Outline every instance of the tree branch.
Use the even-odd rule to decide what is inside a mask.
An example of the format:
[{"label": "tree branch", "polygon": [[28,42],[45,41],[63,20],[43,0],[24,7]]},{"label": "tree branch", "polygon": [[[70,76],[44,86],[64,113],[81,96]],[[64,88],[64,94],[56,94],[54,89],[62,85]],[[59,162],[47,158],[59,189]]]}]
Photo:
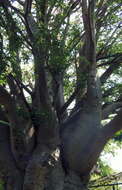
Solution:
[{"label": "tree branch", "polygon": [[64,112],[61,114],[60,115],[60,111],[62,107],[64,104],[64,96],[63,81],[63,73],[57,73],[59,72],[55,73],[53,71],[52,76],[52,89],[53,93],[52,91],[53,95],[53,104],[57,114],[59,121],[63,119],[64,119],[64,118],[66,114]]},{"label": "tree branch", "polygon": [[[3,124],[0,123],[0,174],[4,177],[5,181],[5,184],[6,182],[8,186],[11,180],[12,182],[12,179],[15,183],[14,184],[10,184],[13,188],[14,190],[14,186],[16,186],[18,181],[17,177],[18,179],[20,176],[19,170],[17,168],[17,164],[13,157],[11,149],[10,134],[9,126],[5,124],[1,123]],[[21,183],[20,186],[22,185]],[[16,180],[17,179],[17,182]]]},{"label": "tree branch", "polygon": [[61,26],[64,21],[71,13],[77,6],[80,2],[80,0],[77,0],[71,4],[71,2],[69,3],[69,7],[68,8],[64,13],[64,15],[60,23],[59,23],[55,26],[54,31],[56,29],[57,31],[57,27],[59,30]]},{"label": "tree branch", "polygon": [[23,88],[21,87],[21,83],[19,79],[17,79],[10,74],[9,76],[8,74],[8,82],[12,95],[15,96],[16,99],[20,107],[22,106],[25,111],[29,111],[30,114],[31,112],[31,108],[26,99],[23,92]]},{"label": "tree branch", "polygon": [[96,43],[95,26],[95,21],[94,17],[95,11],[95,1],[89,1],[89,5],[87,5],[87,1],[83,0],[82,1],[82,6],[83,20],[85,32],[85,38],[84,53],[83,57],[84,56],[86,60],[85,61],[87,65],[88,63],[88,68],[87,85],[87,97],[90,104],[88,105],[92,105],[93,108],[96,104],[97,105],[97,109],[100,109],[101,101],[101,96],[99,79],[96,72]]},{"label": "tree branch", "polygon": [[13,104],[12,99],[9,93],[5,90],[3,86],[0,85],[0,103],[5,106],[6,109],[10,111],[10,107],[14,108],[12,107],[14,107]]},{"label": "tree branch", "polygon": [[19,9],[15,7],[10,4],[9,3],[9,7],[14,10],[17,14],[18,15],[23,17],[24,15]]},{"label": "tree branch", "polygon": [[96,35],[96,41],[98,41],[99,37],[99,33],[101,28],[104,23],[104,19],[106,11],[107,11],[108,7],[107,3],[103,0],[101,0],[98,6],[98,8],[96,12],[96,19],[97,17],[96,24],[96,28],[97,34],[96,32],[97,37]]},{"label": "tree branch", "polygon": [[122,106],[122,102],[115,102],[117,103],[112,103],[114,104],[109,105],[105,108],[103,109],[102,114],[102,118],[103,120],[108,118],[108,116],[116,111],[116,109],[121,108]]},{"label": "tree branch", "polygon": [[24,6],[24,2],[20,0],[17,0],[17,1],[20,5]]},{"label": "tree branch", "polygon": [[25,3],[25,17],[29,16],[27,15],[31,13],[32,1],[34,0],[26,0]]},{"label": "tree branch", "polygon": [[[22,88],[30,95],[32,96],[33,94],[33,92],[25,85],[19,80],[17,80],[18,83],[21,87]],[[15,80],[16,80],[16,79],[15,78]]]},{"label": "tree branch", "polygon": [[[110,47],[116,42],[117,36],[115,38],[114,36],[117,32],[117,31],[120,27],[121,26],[121,22],[119,22],[119,23],[112,33],[110,37],[106,40],[104,45],[99,51],[97,54],[97,57],[101,56],[103,53],[103,55],[107,53],[105,52],[108,52],[109,47]],[[120,31],[119,33],[120,35],[122,31]]]},{"label": "tree branch", "polygon": [[[8,33],[10,32],[8,31],[12,31],[13,27],[14,24],[14,33],[16,28],[17,33],[18,32],[19,32],[23,39],[23,41],[26,46],[29,45],[30,47],[27,48],[30,48],[31,47],[31,43],[29,40],[28,41],[26,34],[25,36],[22,30],[20,30],[20,29],[17,25],[15,21],[12,17],[9,11],[6,7],[3,7],[5,11],[6,17],[8,21],[7,23],[4,23],[4,26]],[[16,10],[14,10],[22,21],[23,24],[25,24],[24,19],[23,21],[24,16],[25,15],[21,13]]]},{"label": "tree branch", "polygon": [[21,163],[19,163],[19,159],[23,151],[24,153],[25,151],[25,136],[23,136],[23,131],[25,128],[24,122],[22,125],[22,118],[17,113],[17,108],[14,100],[7,91],[8,90],[5,90],[3,86],[0,85],[0,104],[4,106],[7,113],[8,119],[10,123],[11,137],[12,151],[15,159],[20,167]]},{"label": "tree branch", "polygon": [[60,111],[60,114],[64,113],[68,106],[70,105],[77,95],[78,91],[79,93],[79,88],[76,88],[72,94],[67,101],[66,103],[65,101],[65,103],[62,107]]},{"label": "tree branch", "polygon": [[122,57],[118,58],[120,59],[114,59],[114,60],[109,67],[102,75],[100,78],[101,84],[104,84],[106,81],[110,76],[113,72],[114,71],[120,67],[122,62]]},{"label": "tree branch", "polygon": [[120,110],[116,116],[115,115],[114,119],[112,119],[109,123],[104,126],[103,131],[103,132],[105,136],[108,140],[114,136],[116,132],[117,132],[122,129],[122,109],[120,109]]},{"label": "tree branch", "polygon": [[16,111],[17,111],[16,105],[13,98],[11,96],[4,87],[0,85],[0,104],[4,106],[6,111],[8,115],[9,120],[11,124],[12,128],[16,128],[16,126],[17,126],[19,122],[18,120],[18,116]]},{"label": "tree branch", "polygon": [[[104,56],[101,56],[97,57],[97,61],[106,59],[113,58],[113,60],[121,56],[122,56],[122,53],[117,53],[108,55]],[[104,63],[99,64],[98,67],[105,66],[103,65],[107,65],[111,62],[109,61],[104,64]]]}]

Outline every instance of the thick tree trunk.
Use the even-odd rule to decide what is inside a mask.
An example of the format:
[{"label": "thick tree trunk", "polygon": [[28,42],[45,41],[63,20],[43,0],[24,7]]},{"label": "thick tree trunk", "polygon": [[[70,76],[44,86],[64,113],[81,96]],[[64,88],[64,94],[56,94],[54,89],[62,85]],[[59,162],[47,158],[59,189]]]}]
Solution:
[{"label": "thick tree trunk", "polygon": [[29,163],[26,169],[25,175],[24,177],[18,173],[14,173],[6,179],[5,183],[5,190],[87,190],[87,184],[84,184],[84,183],[78,175],[72,171],[66,174],[62,167],[59,163],[54,166],[42,166],[42,160],[41,160],[38,155],[33,161]]},{"label": "thick tree trunk", "polygon": [[[60,143],[60,149],[57,145],[58,133],[53,136],[53,138],[41,138],[42,136],[41,131],[39,131],[36,141],[35,148],[27,158],[23,156],[19,164],[14,159],[13,155],[11,151],[10,143],[9,128],[8,126],[4,126],[0,128],[0,132],[2,135],[0,139],[1,143],[0,144],[0,154],[4,157],[0,160],[3,164],[5,157],[6,159],[6,165],[4,174],[6,177],[5,181],[6,185],[6,190],[68,190],[80,190],[78,189],[86,190],[89,179],[90,172],[95,164],[100,153],[104,147],[107,138],[104,138],[104,135],[99,123],[97,113],[94,109],[90,110],[90,108],[86,106],[85,108],[65,122],[61,128]],[[2,169],[2,163],[0,168]]]},{"label": "thick tree trunk", "polygon": [[[21,162],[26,159],[25,165],[24,169],[19,167],[23,164],[22,163],[18,165],[13,156],[10,145],[9,127],[5,125],[1,126],[0,127],[0,172],[5,182],[5,189],[8,190],[72,190],[87,190],[87,186],[90,178],[90,173],[100,154],[108,140],[112,137],[115,132],[121,128],[121,116],[122,112],[120,111],[118,115],[105,127],[100,127],[100,124],[98,122],[98,117],[93,110],[86,109],[86,111],[84,107],[83,112],[82,110],[64,123],[60,132],[61,136],[60,151],[59,148],[60,147],[52,146],[56,144],[50,139],[50,143],[44,142],[39,141],[31,154],[28,158],[24,158]],[[111,128],[112,130],[110,134]]]},{"label": "thick tree trunk", "polygon": [[[0,138],[0,172],[2,172],[3,178],[3,179],[5,183],[4,189],[9,190],[68,190],[66,189],[73,190],[80,190],[78,189],[86,190],[86,186],[85,186],[88,182],[87,175],[82,177],[84,177],[84,180],[79,174],[79,173],[72,171],[68,167],[64,166],[64,162],[59,160],[63,157],[59,155],[59,149],[53,148],[55,149],[49,148],[49,147],[45,145],[39,144],[38,145],[30,156],[26,162],[25,169],[19,168],[12,155],[10,146],[9,141],[10,136],[9,135],[9,127],[7,126],[1,126],[0,128],[0,132],[2,135]],[[20,163],[19,166],[21,165]]]},{"label": "thick tree trunk", "polygon": [[30,171],[30,175],[29,178],[26,174],[29,172],[27,171],[26,170],[24,185],[24,190],[87,190],[87,184],[84,184],[84,181],[81,181],[81,178],[75,172],[71,171],[68,171],[70,172],[66,174],[61,165],[59,162],[54,166],[49,167],[44,166],[43,167],[38,158],[39,163],[38,161],[37,163],[37,158],[34,166],[34,163],[31,163]]}]

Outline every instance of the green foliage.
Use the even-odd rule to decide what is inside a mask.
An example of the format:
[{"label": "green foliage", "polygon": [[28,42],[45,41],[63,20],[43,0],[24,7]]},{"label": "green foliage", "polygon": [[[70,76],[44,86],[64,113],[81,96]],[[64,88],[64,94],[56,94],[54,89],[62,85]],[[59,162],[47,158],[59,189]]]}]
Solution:
[{"label": "green foliage", "polygon": [[9,31],[8,35],[9,37],[9,47],[10,51],[17,51],[15,50],[19,49],[20,46],[21,48],[22,43],[21,38],[17,35],[17,31],[12,32],[14,31]]},{"label": "green foliage", "polygon": [[122,130],[121,130],[115,134],[114,138],[115,142],[118,142],[120,146],[121,143],[122,145]]},{"label": "green foliage", "polygon": [[66,99],[67,100],[72,93],[75,88],[76,81],[76,77],[74,71],[74,67],[72,67],[74,66],[70,67],[70,69],[68,73],[65,73],[64,78],[64,95]]},{"label": "green foliage", "polygon": [[0,85],[2,85],[6,83],[6,77],[5,73],[3,74],[1,74],[0,77]]},{"label": "green foliage", "polygon": [[107,164],[109,163],[106,163],[106,162],[99,159],[98,164],[99,164],[100,176],[107,176],[113,173],[113,172],[112,168]]},{"label": "green foliage", "polygon": [[[102,153],[99,159],[98,160],[96,167],[96,169],[92,174],[91,179],[96,181],[96,184],[99,178],[102,179],[102,177],[108,177],[112,175],[114,173],[115,173],[117,172],[113,170],[110,165],[110,160],[107,158],[110,158],[116,156],[116,152],[119,146],[121,149],[122,145],[122,140],[120,143],[120,138],[118,141],[119,135],[121,139],[121,136],[122,132],[121,131],[117,133],[113,139],[108,142],[105,147],[103,152]],[[105,183],[110,183],[107,181],[105,181]],[[115,138],[118,137],[117,139]],[[111,184],[111,181],[110,182]],[[103,183],[104,185],[104,182]]]}]

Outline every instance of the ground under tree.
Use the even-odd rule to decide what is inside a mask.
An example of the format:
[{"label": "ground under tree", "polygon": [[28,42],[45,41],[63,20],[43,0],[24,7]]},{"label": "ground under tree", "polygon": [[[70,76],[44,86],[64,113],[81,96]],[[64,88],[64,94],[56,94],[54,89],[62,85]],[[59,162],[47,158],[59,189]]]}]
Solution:
[{"label": "ground under tree", "polygon": [[[114,136],[116,132],[122,130],[122,106],[121,85],[119,81],[111,82],[111,74],[121,76],[122,51],[121,50],[122,45],[120,41],[121,35],[121,1],[89,0],[22,0],[8,1],[10,0],[0,0],[0,103],[0,177],[4,182],[5,189],[10,190],[82,190],[86,190],[90,177],[91,170],[96,163],[102,150],[110,138]],[[102,125],[102,121],[108,118],[111,113],[116,115],[106,125]],[[102,70],[103,74],[99,77],[97,73],[98,68]],[[69,110],[72,101],[74,106],[71,111]]]}]

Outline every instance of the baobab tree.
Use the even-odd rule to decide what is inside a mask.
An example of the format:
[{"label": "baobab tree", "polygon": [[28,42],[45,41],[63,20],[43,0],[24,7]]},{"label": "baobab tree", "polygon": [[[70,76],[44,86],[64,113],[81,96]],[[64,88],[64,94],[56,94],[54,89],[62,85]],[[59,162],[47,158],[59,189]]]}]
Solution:
[{"label": "baobab tree", "polygon": [[[103,0],[75,0],[18,0],[14,1],[4,0],[0,0],[0,70],[0,172],[0,176],[4,183],[5,189],[10,190],[71,190],[86,190],[90,179],[90,174],[100,155],[106,144],[116,133],[122,129],[122,103],[120,79],[115,80],[116,76],[121,76],[121,69],[122,57],[120,37],[121,35],[121,16],[120,9],[121,1],[117,0],[111,2]],[[114,114],[112,119],[108,119],[111,114]],[[107,119],[107,123],[103,125],[104,119]],[[98,76],[97,71],[102,71]]]}]

